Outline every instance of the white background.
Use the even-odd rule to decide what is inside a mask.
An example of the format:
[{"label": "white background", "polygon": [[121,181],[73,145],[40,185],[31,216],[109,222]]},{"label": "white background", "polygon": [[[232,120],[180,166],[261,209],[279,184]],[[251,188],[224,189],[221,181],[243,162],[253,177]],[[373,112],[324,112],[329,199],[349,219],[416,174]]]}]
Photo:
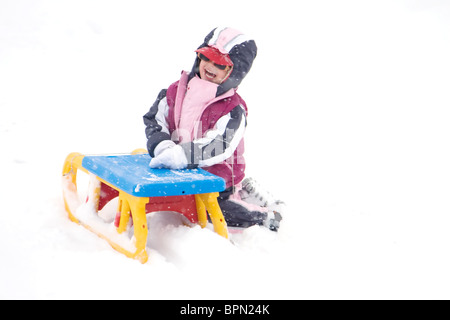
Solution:
[{"label": "white background", "polygon": [[[442,0],[348,1],[194,1],[112,1],[0,0],[0,298],[83,299],[133,298],[156,299],[292,299],[449,298],[450,196],[450,4]],[[255,65],[238,90],[250,107],[246,137],[247,172],[289,205],[279,234],[254,227],[233,238],[234,245],[220,239],[209,230],[180,226],[174,218],[155,216],[150,226],[150,261],[144,265],[124,257],[88,231],[68,221],[62,202],[60,176],[65,155],[75,151],[87,154],[129,152],[146,144],[142,119],[159,92],[178,79],[182,69],[191,70],[196,49],[211,30],[220,24],[240,29],[256,40],[259,50]]]}]

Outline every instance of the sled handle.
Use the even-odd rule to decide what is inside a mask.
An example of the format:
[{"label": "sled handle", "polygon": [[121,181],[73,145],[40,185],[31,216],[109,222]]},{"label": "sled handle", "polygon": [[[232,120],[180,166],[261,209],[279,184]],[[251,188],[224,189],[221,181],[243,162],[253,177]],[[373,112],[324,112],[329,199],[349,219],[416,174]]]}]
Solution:
[{"label": "sled handle", "polygon": [[64,163],[62,172],[63,180],[63,195],[65,207],[71,221],[78,223],[78,221],[73,214],[74,210],[80,205],[72,200],[77,198],[77,173],[78,169],[87,172],[82,166],[84,155],[77,153],[70,153],[67,157]]},{"label": "sled handle", "polygon": [[76,184],[77,170],[80,169],[85,172],[88,173],[88,171],[82,167],[82,162],[85,156],[79,153],[74,152],[68,155],[65,161],[62,174],[64,176],[70,176],[73,184],[76,186]]}]

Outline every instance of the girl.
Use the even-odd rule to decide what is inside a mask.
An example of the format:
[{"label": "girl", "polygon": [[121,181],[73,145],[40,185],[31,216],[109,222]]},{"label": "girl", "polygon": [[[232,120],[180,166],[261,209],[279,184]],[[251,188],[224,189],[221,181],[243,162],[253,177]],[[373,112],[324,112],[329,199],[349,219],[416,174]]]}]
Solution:
[{"label": "girl", "polygon": [[236,92],[238,86],[250,70],[257,53],[255,41],[250,39],[237,30],[229,28],[217,28],[208,34],[200,47],[195,51],[197,55],[191,72],[182,72],[181,78],[167,89],[162,90],[150,110],[144,117],[148,142],[147,147],[152,160],[150,164],[151,168],[162,168],[179,169],[199,167],[225,179],[227,189],[219,195],[218,201],[229,227],[245,228],[254,225],[262,225],[277,232],[282,216],[272,208],[280,204],[258,191],[256,183],[250,179],[245,179],[244,142],[243,138],[247,122],[247,107],[245,102]]}]

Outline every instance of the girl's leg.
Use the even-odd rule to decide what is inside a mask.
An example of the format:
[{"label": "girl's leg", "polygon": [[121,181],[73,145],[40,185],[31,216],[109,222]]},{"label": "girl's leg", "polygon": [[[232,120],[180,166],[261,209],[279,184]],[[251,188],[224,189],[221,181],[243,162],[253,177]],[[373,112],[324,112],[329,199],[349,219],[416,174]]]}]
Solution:
[{"label": "girl's leg", "polygon": [[260,206],[252,204],[242,200],[240,196],[241,184],[234,187],[231,187],[220,193],[218,198],[218,202],[228,226],[246,228],[255,225],[263,225],[267,219],[268,215],[268,209]]},{"label": "girl's leg", "polygon": [[267,210],[260,208],[262,210],[255,210],[256,208],[251,208],[243,201],[229,199],[225,200],[219,197],[218,202],[228,226],[233,227],[237,227],[246,228],[255,225],[264,225],[268,215]]}]

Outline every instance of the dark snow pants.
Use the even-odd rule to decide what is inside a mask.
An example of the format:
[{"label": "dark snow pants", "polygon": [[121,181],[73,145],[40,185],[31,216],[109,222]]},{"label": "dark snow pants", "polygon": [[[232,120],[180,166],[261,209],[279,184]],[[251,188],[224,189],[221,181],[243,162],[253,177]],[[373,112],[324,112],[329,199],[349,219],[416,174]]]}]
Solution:
[{"label": "dark snow pants", "polygon": [[247,203],[236,196],[234,187],[231,187],[220,193],[218,199],[218,203],[222,211],[228,226],[233,227],[237,227],[246,228],[255,225],[263,225],[265,220],[267,219],[267,211],[263,208],[253,205]]}]

